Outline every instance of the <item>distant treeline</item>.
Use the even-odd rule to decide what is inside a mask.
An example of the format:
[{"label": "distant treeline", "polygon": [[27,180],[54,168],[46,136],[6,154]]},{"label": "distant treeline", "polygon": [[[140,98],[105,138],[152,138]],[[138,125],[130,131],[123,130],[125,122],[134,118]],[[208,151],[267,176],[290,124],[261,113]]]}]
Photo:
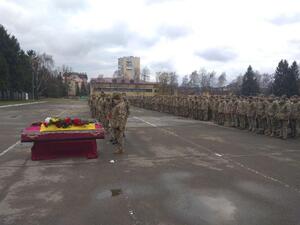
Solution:
[{"label": "distant treeline", "polygon": [[210,72],[203,68],[198,71],[194,71],[190,74],[184,76],[181,85],[178,84],[178,75],[174,72],[156,72],[156,79],[159,84],[159,92],[162,94],[172,94],[176,92],[187,94],[199,94],[203,92],[211,92],[217,94],[232,93],[238,95],[242,95],[247,96],[261,94],[268,95],[273,94],[277,96],[287,95],[288,97],[300,94],[300,85],[299,68],[295,60],[290,66],[287,60],[281,60],[278,65],[273,75],[266,73],[262,74],[257,71],[254,71],[250,65],[245,73],[245,74],[237,76],[237,78],[228,84],[225,71],[218,76],[215,71]]},{"label": "distant treeline", "polygon": [[67,86],[63,81],[62,74],[71,70],[69,67],[64,66],[60,68],[55,67],[53,57],[45,53],[39,54],[33,50],[30,50],[26,52],[22,50],[15,36],[8,34],[7,30],[0,24],[0,90],[1,96],[5,96],[9,99],[14,99],[15,93],[21,93],[25,92],[38,98],[42,96],[49,97],[62,97],[67,95]]}]

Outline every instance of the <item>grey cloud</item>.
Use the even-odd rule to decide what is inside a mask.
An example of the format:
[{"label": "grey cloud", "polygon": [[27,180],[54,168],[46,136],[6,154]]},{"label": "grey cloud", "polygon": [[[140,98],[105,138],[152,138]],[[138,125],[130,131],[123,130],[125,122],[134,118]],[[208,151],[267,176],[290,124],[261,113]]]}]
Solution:
[{"label": "grey cloud", "polygon": [[[108,29],[96,31],[92,30],[83,31],[74,29],[74,27],[68,27],[67,19],[70,14],[76,16],[80,10],[86,11],[88,7],[87,3],[82,4],[80,0],[70,1],[72,0],[63,1],[59,0],[39,1],[36,0],[28,1],[15,0],[12,4],[0,4],[0,8],[1,22],[8,31],[10,33],[16,36],[20,43],[22,49],[27,50],[32,49],[41,53],[45,52],[53,56],[57,66],[65,64],[78,71],[96,74],[95,71],[99,71],[99,73],[109,73],[106,75],[111,75],[113,71],[117,69],[117,58],[126,55],[133,55],[132,49],[137,49],[141,50],[153,46],[161,38],[158,36],[145,37],[130,30],[126,23],[118,23]],[[121,48],[120,52],[110,52],[109,48]],[[123,49],[128,49],[128,51],[122,50]],[[15,10],[19,8],[23,10]]]},{"label": "grey cloud", "polygon": [[162,26],[158,29],[158,33],[161,35],[171,39],[175,39],[188,35],[191,31],[187,27],[179,26]]},{"label": "grey cloud", "polygon": [[300,39],[291,39],[293,40],[289,40],[288,43],[293,45],[300,46]]},{"label": "grey cloud", "polygon": [[174,65],[170,62],[172,61],[164,61],[160,62],[156,62],[150,63],[150,69],[154,71],[174,71],[175,69]]},{"label": "grey cloud", "polygon": [[159,41],[159,37],[158,36],[154,37],[146,37],[148,38],[137,36],[139,35],[136,35],[134,41],[135,42],[142,47],[150,47],[154,45]]},{"label": "grey cloud", "polygon": [[174,2],[179,1],[181,0],[145,0],[145,3],[148,5],[159,4],[169,2]]},{"label": "grey cloud", "polygon": [[236,52],[229,48],[212,48],[202,51],[196,52],[196,55],[206,60],[211,61],[226,62],[234,60],[237,56]]},{"label": "grey cloud", "polygon": [[274,24],[279,26],[291,24],[298,23],[300,22],[300,13],[296,13],[298,14],[288,15],[281,15],[274,18],[269,21]]},{"label": "grey cloud", "polygon": [[65,11],[78,11],[83,10],[88,7],[88,5],[87,1],[77,0],[52,0],[51,3],[52,4],[54,8],[59,9]]}]

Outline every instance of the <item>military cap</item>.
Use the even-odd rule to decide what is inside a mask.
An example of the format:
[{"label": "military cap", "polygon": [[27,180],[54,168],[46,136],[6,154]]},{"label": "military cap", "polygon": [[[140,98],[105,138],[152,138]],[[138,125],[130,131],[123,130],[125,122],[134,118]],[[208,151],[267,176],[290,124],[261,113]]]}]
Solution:
[{"label": "military cap", "polygon": [[287,95],[282,95],[281,98],[286,99],[287,97]]},{"label": "military cap", "polygon": [[121,97],[120,93],[113,93],[113,94],[112,98],[118,100],[122,99],[121,98]]}]

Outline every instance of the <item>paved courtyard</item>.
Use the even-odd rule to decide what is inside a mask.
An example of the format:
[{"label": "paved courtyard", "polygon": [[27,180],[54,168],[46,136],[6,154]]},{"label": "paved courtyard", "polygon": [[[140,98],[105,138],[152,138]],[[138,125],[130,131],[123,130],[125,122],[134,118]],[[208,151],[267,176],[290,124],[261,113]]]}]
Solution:
[{"label": "paved courtyard", "polygon": [[90,160],[83,158],[73,158],[44,161],[30,161],[30,144],[19,143],[21,129],[32,122],[41,120],[48,116],[72,116],[89,117],[89,111],[86,101],[72,100],[50,100],[45,103],[31,105],[0,108],[0,225],[37,225],[130,225],[134,224],[147,225],[289,225],[300,225],[300,139],[287,141],[250,133],[231,128],[220,127],[209,122],[202,122],[132,107],[127,129],[124,155],[112,155],[113,148],[108,140],[98,140],[99,158]]}]

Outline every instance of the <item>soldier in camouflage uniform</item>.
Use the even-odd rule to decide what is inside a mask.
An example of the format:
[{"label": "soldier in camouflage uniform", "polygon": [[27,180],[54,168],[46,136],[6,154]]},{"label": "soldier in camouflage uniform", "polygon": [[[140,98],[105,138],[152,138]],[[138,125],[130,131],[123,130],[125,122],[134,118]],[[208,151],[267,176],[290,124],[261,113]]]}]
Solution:
[{"label": "soldier in camouflage uniform", "polygon": [[[244,130],[247,126],[252,131],[257,131],[257,133],[274,136],[278,135],[276,130],[280,129],[280,136],[285,139],[287,136],[287,124],[289,124],[291,128],[291,136],[296,137],[299,124],[300,116],[300,108],[299,97],[291,97],[292,103],[286,98],[281,99],[279,106],[278,99],[273,96],[267,97],[260,96],[258,97],[251,97],[219,96],[215,95],[208,98],[204,96],[165,96],[143,97],[144,98],[138,97],[131,99],[133,104],[142,107],[149,109],[166,112],[185,117],[189,117],[194,119],[211,120],[216,122],[221,125],[238,127]],[[93,110],[92,106],[93,102],[97,103],[98,97],[96,97],[96,101],[93,101],[93,95],[90,101],[91,110]],[[290,115],[287,117],[289,109],[288,105],[290,105]]]},{"label": "soldier in camouflage uniform", "polygon": [[250,97],[248,102],[247,105],[247,112],[248,126],[248,130],[254,132],[256,131],[256,103],[254,98],[252,97]]},{"label": "soldier in camouflage uniform", "polygon": [[291,105],[289,101],[288,101],[286,96],[282,96],[282,97],[279,102],[279,109],[276,116],[279,121],[280,132],[279,137],[283,139],[287,139],[287,131],[288,127],[289,119],[291,112]]},{"label": "soldier in camouflage uniform", "polygon": [[257,133],[261,134],[265,134],[264,133],[266,127],[265,120],[265,108],[264,99],[261,95],[258,99],[257,104],[256,113],[257,129]]},{"label": "soldier in camouflage uniform", "polygon": [[126,124],[127,116],[127,112],[126,105],[121,96],[119,93],[114,93],[113,96],[114,105],[115,105],[112,110],[111,126],[112,126],[114,137],[116,140],[116,146],[117,148],[114,154],[122,154],[124,151],[124,133]]},{"label": "soldier in camouflage uniform", "polygon": [[238,117],[237,108],[238,103],[236,98],[234,98],[232,104],[231,113],[232,127],[239,127]]},{"label": "soldier in camouflage uniform", "polygon": [[239,99],[237,109],[239,120],[239,128],[241,129],[245,129],[246,127],[246,101],[242,99]]},{"label": "soldier in camouflage uniform", "polygon": [[207,97],[203,97],[205,98],[202,98],[201,108],[202,114],[202,120],[204,121],[208,121],[208,114],[209,106],[209,102]]},{"label": "soldier in camouflage uniform", "polygon": [[291,136],[292,137],[294,138],[297,137],[297,130],[298,124],[300,121],[300,101],[298,101],[297,96],[293,96],[292,98],[291,113],[290,118]]},{"label": "soldier in camouflage uniform", "polygon": [[270,129],[270,135],[275,137],[277,129],[278,121],[276,116],[279,110],[279,107],[277,99],[273,99],[273,97],[270,98],[270,103],[268,109],[268,117]]},{"label": "soldier in camouflage uniform", "polygon": [[225,117],[224,112],[225,100],[222,98],[219,99],[218,110],[218,124],[220,125],[224,125],[224,119],[225,121],[224,115]]},{"label": "soldier in camouflage uniform", "polygon": [[[124,101],[126,108],[126,115],[125,126],[126,128],[128,118],[130,114],[130,104],[127,98],[126,93],[122,93],[122,100]],[[125,136],[125,130],[124,132],[124,138]]]},{"label": "soldier in camouflage uniform", "polygon": [[224,122],[224,126],[228,126],[227,127],[231,126],[231,120],[230,116],[231,108],[231,101],[227,98],[226,98],[224,106],[224,118],[225,118]]}]

